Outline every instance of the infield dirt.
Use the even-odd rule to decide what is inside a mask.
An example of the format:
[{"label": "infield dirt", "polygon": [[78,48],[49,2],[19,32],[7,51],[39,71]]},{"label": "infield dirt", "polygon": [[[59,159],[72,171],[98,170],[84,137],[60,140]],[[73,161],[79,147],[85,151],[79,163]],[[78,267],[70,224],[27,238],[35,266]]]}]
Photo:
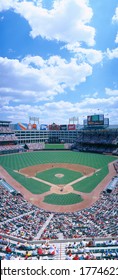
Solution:
[{"label": "infield dirt", "polygon": [[[43,202],[45,196],[54,193],[60,193],[58,186],[52,184],[52,186],[49,191],[42,194],[36,195],[31,193],[7,173],[7,172],[1,165],[0,168],[0,177],[3,178],[12,186],[13,186],[18,192],[19,190],[26,200],[35,205],[47,211],[56,212],[73,212],[78,211],[91,206],[94,202],[98,200],[101,191],[103,191],[106,186],[110,181],[116,174],[115,170],[113,166],[113,162],[108,165],[109,169],[109,173],[91,193],[87,193],[87,194],[81,192],[77,192],[73,190],[72,186],[68,184],[64,187],[64,190],[65,194],[71,192],[76,193],[82,197],[83,201],[75,204],[67,205],[61,206],[63,205],[54,205],[46,203]],[[59,167],[77,171],[83,173],[83,178],[90,176],[96,171],[95,169],[77,164],[56,164],[50,163],[52,164],[44,164],[40,165],[32,166],[19,170],[19,172],[29,177],[34,177],[37,172],[41,172],[49,169],[54,167],[55,168]],[[60,186],[61,188],[64,186]],[[78,179],[79,180],[82,178]],[[54,189],[55,186],[55,191]]]}]

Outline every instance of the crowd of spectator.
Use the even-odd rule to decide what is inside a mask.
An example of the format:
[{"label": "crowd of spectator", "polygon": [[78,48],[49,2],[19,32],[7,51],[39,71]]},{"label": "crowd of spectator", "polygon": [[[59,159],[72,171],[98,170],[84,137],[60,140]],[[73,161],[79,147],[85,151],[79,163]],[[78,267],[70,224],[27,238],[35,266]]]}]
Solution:
[{"label": "crowd of spectator", "polygon": [[17,136],[14,135],[16,134],[0,134],[0,141],[2,142],[7,141],[11,142],[9,141],[17,141],[18,140]]},{"label": "crowd of spectator", "polygon": [[92,239],[89,241],[88,241],[84,239],[79,242],[74,242],[67,244],[67,246],[65,248],[65,255],[66,255],[65,259],[68,260],[88,260],[105,259],[118,259],[118,241],[117,239],[113,239],[99,242],[94,239]]},{"label": "crowd of spectator", "polygon": [[43,233],[41,237],[44,239],[49,238],[49,239],[54,235],[52,234],[57,235],[61,232],[63,235],[64,239],[71,238],[80,238],[81,236],[85,237],[89,237],[100,236],[98,237],[107,236],[114,236],[118,234],[118,218],[117,214],[118,202],[118,186],[115,187],[113,191],[109,194],[106,192],[102,192],[99,199],[94,205],[89,208],[80,211],[75,213],[61,214],[55,214],[49,225],[48,225],[46,229]]},{"label": "crowd of spectator", "polygon": [[44,149],[45,144],[43,143],[27,143],[26,145],[29,150],[40,150]]},{"label": "crowd of spectator", "polygon": [[88,144],[88,145],[84,143],[80,144],[82,143],[78,143],[77,145],[76,143],[76,148],[74,145],[74,149],[78,149],[76,150],[86,152],[102,153],[108,153],[112,154],[113,150],[113,147],[111,146],[106,146],[102,144],[103,145],[97,144],[98,145],[94,144],[95,145],[91,144]]},{"label": "crowd of spectator", "polygon": [[0,133],[8,133],[12,132],[12,129],[8,126],[1,126],[0,124]]},{"label": "crowd of spectator", "polygon": [[118,174],[118,161],[115,161],[114,166],[115,169]]},{"label": "crowd of spectator", "polygon": [[[24,150],[22,146],[19,144],[17,144],[18,139],[15,135],[14,133],[10,133],[10,132],[9,128],[2,127],[3,129],[2,128],[2,133],[0,135],[0,154],[2,154],[6,153],[23,151]],[[1,133],[1,129],[0,127],[0,131]]]},{"label": "crowd of spectator", "polygon": [[76,148],[81,151],[85,151],[105,153],[112,153],[115,149],[116,151],[115,147],[117,147],[118,141],[118,130],[108,130],[104,131],[94,130],[82,130],[82,131],[78,133],[78,137],[76,141],[74,149],[75,148]]},{"label": "crowd of spectator", "polygon": [[[118,186],[116,186],[111,193],[103,192],[101,194],[99,200],[94,203],[94,205],[89,208],[73,213],[61,213],[54,213],[53,216],[42,233],[39,239],[45,240],[58,239],[60,233],[64,239],[73,238],[88,237],[92,237],[99,236],[97,237],[117,236],[118,232],[118,217],[117,213],[118,203]],[[6,190],[1,186],[0,189],[0,210],[1,214],[0,223],[0,232],[6,234],[19,237],[25,240],[31,240],[35,238],[45,222],[47,221],[49,216],[50,216],[50,212],[46,212],[27,202],[23,197],[19,196],[14,196]]]},{"label": "crowd of spectator", "polygon": [[[78,237],[82,241],[78,243],[76,241],[71,244],[65,246],[65,259],[69,260],[110,259],[118,259],[118,240],[114,238],[118,235],[118,217],[117,213],[118,203],[118,185],[113,189],[111,193],[102,192],[98,201],[91,207],[74,213],[53,213],[51,220],[42,231],[42,228],[49,218],[51,213],[38,208],[25,200],[21,195],[14,195],[7,191],[4,187],[0,186],[0,234],[14,238],[18,238],[24,240],[24,243],[14,242],[0,236],[0,254],[1,258],[10,260],[15,259],[53,259],[56,255],[56,259],[59,254],[57,246],[54,240],[54,244],[50,243],[54,239],[58,239],[60,235],[63,240],[69,239],[73,239],[77,240]],[[94,250],[97,245],[95,241],[96,236],[97,238],[110,237],[111,239],[103,242],[102,247],[97,251]],[[117,246],[117,248],[102,248],[112,246]],[[32,245],[31,243],[34,239],[36,243]],[[43,234],[38,237],[40,230]],[[41,239],[43,243],[37,244]],[[87,241],[89,237],[90,241]]]},{"label": "crowd of spectator", "polygon": [[21,146],[23,145],[17,144],[15,145],[0,145],[0,150],[1,154],[3,152],[10,152],[10,151],[14,152],[18,151],[22,151],[25,149]]},{"label": "crowd of spectator", "polygon": [[17,137],[9,127],[0,126],[0,154],[10,153],[14,153],[22,151],[24,151],[24,148],[19,144],[18,143],[18,139]]},{"label": "crowd of spectator", "polygon": [[49,214],[33,205],[27,202],[23,197],[19,195],[15,196],[6,190],[5,191],[4,187],[0,186],[0,232],[6,234],[14,236],[25,239],[26,240],[32,240],[37,234],[47,219],[49,215]]},{"label": "crowd of spectator", "polygon": [[55,244],[51,244],[47,241],[39,244],[33,244],[23,243],[19,242],[11,241],[8,239],[1,236],[0,237],[0,259],[5,260],[16,260],[14,259],[23,260],[30,260],[49,259],[55,259],[55,255],[57,259],[58,252],[59,254],[58,246]]},{"label": "crowd of spectator", "polygon": [[117,130],[113,131],[111,130],[110,132],[110,130],[103,132],[105,131],[100,132],[102,131],[96,131],[96,134],[94,130],[89,130],[91,131],[82,131],[82,132],[78,134],[78,141],[86,143],[90,143],[92,144],[96,143],[105,144],[117,144],[118,140],[118,132]]},{"label": "crowd of spectator", "polygon": [[61,243],[61,247],[59,243],[52,242],[54,243],[50,243],[50,241],[47,241],[34,244],[28,243],[26,242],[24,243],[16,241],[12,241],[7,238],[2,238],[4,237],[0,236],[0,259],[5,260],[16,260],[14,259],[23,260],[54,260],[58,259],[73,260],[90,260],[113,259],[118,260],[118,240],[116,239],[112,239],[101,241],[102,240],[89,239],[91,240],[83,239],[78,240],[80,241],[67,242]]}]

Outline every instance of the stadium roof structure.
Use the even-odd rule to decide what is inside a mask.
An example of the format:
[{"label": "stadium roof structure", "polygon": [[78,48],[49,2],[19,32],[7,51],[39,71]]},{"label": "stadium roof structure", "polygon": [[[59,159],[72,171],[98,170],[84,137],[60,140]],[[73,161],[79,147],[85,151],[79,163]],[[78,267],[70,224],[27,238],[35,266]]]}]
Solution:
[{"label": "stadium roof structure", "polygon": [[17,194],[21,192],[16,191],[12,186],[5,181],[5,179],[1,178],[0,179],[0,184],[8,191],[13,194]]},{"label": "stadium roof structure", "polygon": [[5,124],[3,123],[8,124],[12,122],[10,121],[6,121],[0,120],[0,124]]},{"label": "stadium roof structure", "polygon": [[109,129],[118,129],[118,125],[109,125]]},{"label": "stadium roof structure", "polygon": [[107,127],[103,125],[104,126],[83,126],[79,129],[84,130],[118,130],[118,125],[111,125],[107,126]]}]

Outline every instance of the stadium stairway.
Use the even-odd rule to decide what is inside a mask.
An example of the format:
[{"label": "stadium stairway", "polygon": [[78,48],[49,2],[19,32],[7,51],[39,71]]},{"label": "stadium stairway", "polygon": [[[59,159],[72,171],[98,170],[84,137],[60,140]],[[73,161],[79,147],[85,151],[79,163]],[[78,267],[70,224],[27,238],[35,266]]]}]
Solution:
[{"label": "stadium stairway", "polygon": [[58,239],[59,241],[60,239],[60,244],[58,243],[56,244],[57,250],[57,255],[55,256],[55,260],[65,260],[65,243],[63,243],[63,239],[64,239],[63,233],[59,233],[58,235],[57,233]]},{"label": "stadium stairway", "polygon": [[66,255],[65,254],[65,243],[61,243],[60,246],[60,253],[59,251],[60,255],[59,253],[60,260],[65,260]]},{"label": "stadium stairway", "polygon": [[50,222],[54,215],[55,214],[51,214],[42,227],[38,233],[35,237],[34,240],[39,240],[42,234],[46,228],[47,226]]}]

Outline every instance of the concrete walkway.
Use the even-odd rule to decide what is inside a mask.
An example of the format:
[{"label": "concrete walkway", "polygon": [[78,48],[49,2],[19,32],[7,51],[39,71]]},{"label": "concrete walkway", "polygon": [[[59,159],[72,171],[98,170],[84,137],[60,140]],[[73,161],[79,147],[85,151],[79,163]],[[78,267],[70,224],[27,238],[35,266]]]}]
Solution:
[{"label": "concrete walkway", "polygon": [[36,240],[40,239],[41,236],[43,232],[47,226],[50,222],[54,215],[55,214],[51,214],[47,220],[39,231],[37,235],[38,236],[35,236],[34,240]]}]

